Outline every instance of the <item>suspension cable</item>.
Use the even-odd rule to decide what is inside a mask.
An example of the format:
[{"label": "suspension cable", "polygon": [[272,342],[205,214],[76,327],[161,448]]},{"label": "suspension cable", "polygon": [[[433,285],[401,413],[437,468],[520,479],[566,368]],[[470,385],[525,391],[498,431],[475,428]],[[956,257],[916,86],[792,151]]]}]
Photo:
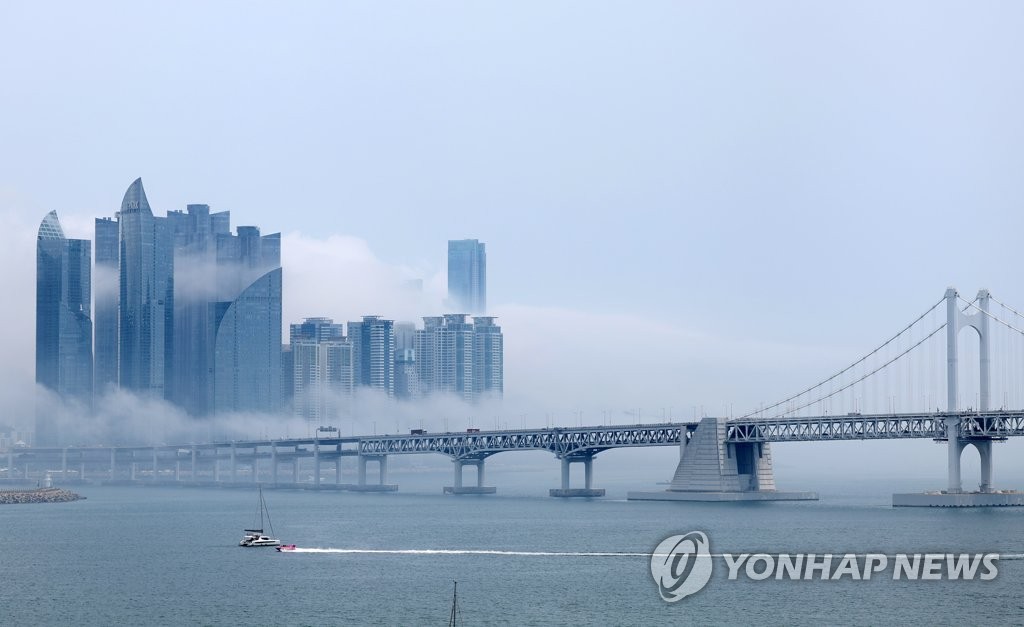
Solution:
[{"label": "suspension cable", "polygon": [[1024,318],[1024,314],[1023,314],[1012,307],[1002,302],[991,296],[991,293],[989,296],[990,300],[1008,310],[1017,316]]},{"label": "suspension cable", "polygon": [[[765,411],[774,409],[802,396],[809,392],[822,386],[834,380],[870,358],[911,328],[939,306],[946,299],[943,297],[912,322],[878,347],[843,369],[818,383],[800,392],[771,405],[757,409],[739,417],[739,419],[744,419]],[[849,385],[840,389],[844,391]],[[858,382],[864,378],[854,382]]]},{"label": "suspension cable", "polygon": [[795,407],[787,411],[769,418],[769,420],[782,417],[790,413],[794,413],[809,406],[826,399],[856,384],[861,382],[884,369],[916,348],[932,337],[948,325],[943,323],[929,334],[908,348],[880,366],[832,393],[809,402],[803,405]]}]

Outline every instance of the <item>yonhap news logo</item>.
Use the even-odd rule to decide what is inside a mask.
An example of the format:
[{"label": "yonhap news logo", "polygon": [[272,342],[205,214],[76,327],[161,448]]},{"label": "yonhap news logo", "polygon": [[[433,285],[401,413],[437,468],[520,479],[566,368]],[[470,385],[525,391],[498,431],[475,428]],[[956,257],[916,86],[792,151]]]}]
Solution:
[{"label": "yonhap news logo", "polygon": [[857,554],[769,553],[711,554],[709,537],[699,530],[667,537],[652,551],[650,569],[659,594],[664,601],[674,603],[699,592],[710,582],[715,559],[720,558],[727,569],[727,581],[746,579],[752,581],[777,580],[800,581],[861,581],[884,577],[900,581],[968,580],[991,581],[998,575],[999,553],[923,553],[890,555],[878,553]]},{"label": "yonhap news logo", "polygon": [[661,598],[668,602],[675,602],[702,590],[711,578],[713,564],[707,536],[701,531],[692,531],[686,534],[670,536],[660,543],[651,555],[651,573],[657,585]]}]

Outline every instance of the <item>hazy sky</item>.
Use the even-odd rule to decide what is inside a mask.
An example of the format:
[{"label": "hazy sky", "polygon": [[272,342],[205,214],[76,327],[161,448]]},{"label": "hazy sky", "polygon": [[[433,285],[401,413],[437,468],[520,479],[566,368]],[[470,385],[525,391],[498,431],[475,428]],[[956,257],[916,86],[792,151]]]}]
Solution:
[{"label": "hazy sky", "polygon": [[[56,208],[70,235],[91,238],[91,218],[114,213],[130,181],[141,175],[158,214],[194,201],[232,212],[233,222],[285,233],[285,322],[303,315],[410,317],[438,312],[446,239],[477,237],[487,243],[489,301],[506,331],[507,390],[533,412],[605,407],[749,406],[803,388],[881,342],[955,286],[968,295],[985,286],[1004,301],[1024,308],[1024,286],[1019,277],[1024,191],[1024,5],[1016,2],[543,2],[68,3],[4,2],[0,11],[0,226],[21,238],[2,254],[4,293],[23,293],[4,315],[4,353],[31,359],[33,236],[42,215]],[[405,276],[427,280],[425,301],[413,302],[392,287]]]}]

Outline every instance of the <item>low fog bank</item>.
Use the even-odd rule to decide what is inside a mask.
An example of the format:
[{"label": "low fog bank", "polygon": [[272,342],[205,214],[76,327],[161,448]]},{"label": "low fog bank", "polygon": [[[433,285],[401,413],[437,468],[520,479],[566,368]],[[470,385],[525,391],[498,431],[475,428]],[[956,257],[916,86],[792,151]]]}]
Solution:
[{"label": "low fog bank", "polygon": [[[399,402],[363,389],[336,420],[326,421],[344,434],[401,433],[420,427],[430,431],[609,424],[688,420],[705,415],[736,416],[801,388],[857,358],[866,347],[803,345],[744,336],[742,330],[724,337],[701,332],[681,311],[677,319],[657,319],[642,312],[614,313],[547,306],[520,299],[491,306],[505,335],[505,397],[471,404],[444,395],[413,402]],[[1,310],[0,403],[4,422],[25,433],[33,429],[37,409],[56,418],[64,444],[175,443],[218,439],[306,437],[319,425],[288,414],[235,414],[209,419],[194,419],[163,400],[140,398],[125,391],[113,391],[96,398],[92,410],[63,403],[34,385],[35,220],[28,220],[24,212],[0,208],[0,227],[9,234],[10,245],[0,250],[0,261],[6,269],[3,286],[10,299]],[[308,316],[327,316],[344,323],[374,313],[403,322],[446,312],[443,254],[433,266],[408,266],[379,259],[367,242],[350,236],[289,233],[283,239],[284,292],[283,335],[287,338],[287,325]],[[775,462],[781,486],[790,478],[918,476],[935,477],[938,488],[944,475],[945,452],[929,443],[900,441],[789,444],[776,446]],[[1015,441],[995,447],[996,486],[1024,486],[1024,443]],[[626,467],[645,463],[654,452],[640,449],[601,454],[602,464]],[[59,215],[68,237],[92,239],[92,218]],[[669,478],[674,464],[659,462],[659,477]],[[416,278],[423,281],[422,289],[409,287]],[[966,465],[974,463],[970,451],[963,456]]]}]

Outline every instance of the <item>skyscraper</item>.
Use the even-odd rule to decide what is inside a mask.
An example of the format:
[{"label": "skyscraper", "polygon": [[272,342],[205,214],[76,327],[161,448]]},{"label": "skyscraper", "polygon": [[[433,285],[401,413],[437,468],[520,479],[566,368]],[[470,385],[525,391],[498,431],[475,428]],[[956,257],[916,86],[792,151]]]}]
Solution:
[{"label": "skyscraper", "polygon": [[[55,212],[51,211],[41,222],[37,235],[36,370],[36,381],[66,399],[72,399],[87,405],[91,403],[93,387],[91,297],[91,243],[87,240],[70,240],[65,237]],[[36,445],[55,446],[62,443],[55,423],[49,414],[37,416]]]},{"label": "skyscraper", "polygon": [[450,305],[461,313],[482,314],[486,312],[486,259],[485,244],[473,239],[468,240],[448,240],[448,294]]},{"label": "skyscraper", "polygon": [[139,178],[128,188],[116,220],[97,219],[97,274],[117,266],[116,292],[106,289],[97,302],[98,385],[113,384],[115,367],[119,386],[147,396],[167,398],[197,417],[217,411],[274,411],[279,409],[282,390],[280,234],[261,236],[258,227],[244,226],[230,234],[230,212],[211,213],[208,205],[189,204],[186,212],[170,211],[165,218],[154,217]]},{"label": "skyscraper", "polygon": [[495,317],[475,316],[473,330],[473,384],[474,398],[479,399],[490,396],[500,398],[503,394],[503,336],[500,327],[494,324]]},{"label": "skyscraper", "polygon": [[96,218],[95,223],[95,269],[93,278],[94,294],[94,388],[97,395],[118,386],[118,308],[119,288],[119,229],[118,222],[109,218]]},{"label": "skyscraper", "polygon": [[[239,226],[235,235],[230,234],[230,212],[211,213],[208,204],[188,204],[185,212],[173,211],[167,215],[173,235],[175,276],[173,374],[169,377],[168,398],[197,417],[216,411],[274,411],[282,399],[280,362],[282,357],[279,345],[276,358],[263,350],[249,356],[260,356],[261,361],[238,360],[239,355],[252,347],[240,345],[228,351],[220,336],[229,333],[258,342],[280,336],[281,305],[280,280],[269,279],[265,286],[269,300],[265,303],[270,309],[252,308],[253,302],[235,307],[240,297],[267,274],[280,266],[280,242],[278,233],[261,237],[259,227]],[[264,387],[278,385],[278,393],[265,396],[274,406],[251,406],[250,401],[263,396],[250,397],[238,391],[250,383]],[[231,378],[223,379],[227,362],[233,363]],[[217,389],[225,385],[241,386],[231,390]],[[232,316],[227,327],[222,324],[229,312]],[[236,317],[240,311],[247,312],[245,319]]]},{"label": "skyscraper", "polygon": [[232,302],[217,303],[217,311],[223,310],[223,316],[218,316],[214,349],[214,408],[218,413],[243,411],[264,412],[275,411],[280,408],[282,279],[282,271],[280,266],[256,279]]},{"label": "skyscraper", "polygon": [[140,178],[135,180],[125,193],[118,216],[120,249],[119,253],[119,324],[118,328],[119,356],[118,362],[120,387],[151,397],[163,398],[165,394],[165,373],[170,369],[171,343],[173,336],[173,257],[167,218],[154,218]]},{"label": "skyscraper", "polygon": [[378,316],[364,316],[361,322],[348,322],[349,339],[352,344],[356,386],[366,386],[383,391],[390,397],[394,395],[395,341],[393,320],[383,320]]}]

